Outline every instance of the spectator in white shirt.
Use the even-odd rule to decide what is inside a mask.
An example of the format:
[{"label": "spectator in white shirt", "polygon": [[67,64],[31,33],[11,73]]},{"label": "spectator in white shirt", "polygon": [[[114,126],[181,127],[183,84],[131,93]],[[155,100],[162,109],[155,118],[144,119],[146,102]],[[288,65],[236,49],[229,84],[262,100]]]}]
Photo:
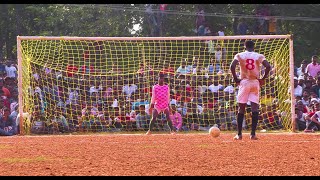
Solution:
[{"label": "spectator in white shirt", "polygon": [[234,93],[235,90],[234,89],[233,85],[231,84],[231,80],[227,78],[225,80],[225,84],[227,84],[227,88],[226,86],[223,91],[230,94]]},{"label": "spectator in white shirt", "polygon": [[208,88],[211,92],[216,93],[218,93],[219,90],[223,90],[224,89],[223,85],[219,84],[219,78],[216,76],[215,76],[213,81],[213,85],[212,83]]},{"label": "spectator in white shirt", "polygon": [[102,90],[103,90],[101,83],[98,87],[97,89],[94,85],[92,86],[91,86],[89,91],[90,95],[91,96],[94,92],[97,93]]},{"label": "spectator in white shirt", "polygon": [[300,67],[298,68],[297,69],[297,75],[298,77],[306,75],[305,74],[306,68],[308,64],[307,64],[306,60],[303,60],[301,63]]},{"label": "spectator in white shirt", "polygon": [[[294,95],[295,97],[300,96],[301,97],[302,96],[303,88],[299,85],[298,84],[298,78],[296,77],[294,77]],[[289,87],[288,91],[290,94],[291,90],[290,92],[291,89]]]},{"label": "spectator in white shirt", "polygon": [[138,88],[137,85],[134,84],[132,78],[130,81],[129,79],[129,84],[125,83],[126,85],[123,86],[122,91],[123,92],[127,95],[128,99],[131,95],[131,94],[135,93]]},{"label": "spectator in white shirt", "polygon": [[7,64],[9,65],[5,66],[6,74],[7,72],[7,77],[14,78],[18,77],[17,76],[17,71],[16,67],[13,66],[13,64]]}]

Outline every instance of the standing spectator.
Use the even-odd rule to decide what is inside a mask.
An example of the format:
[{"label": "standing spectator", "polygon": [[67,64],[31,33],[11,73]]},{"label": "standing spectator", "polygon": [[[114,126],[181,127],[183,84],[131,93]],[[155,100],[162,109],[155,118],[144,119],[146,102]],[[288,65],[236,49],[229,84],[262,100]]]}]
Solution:
[{"label": "standing spectator", "polygon": [[196,29],[198,30],[201,25],[204,26],[205,24],[205,15],[204,10],[200,7],[199,7],[197,12],[196,15],[197,15],[196,20]]},{"label": "standing spectator", "polygon": [[239,21],[239,23],[237,27],[237,34],[240,35],[246,35],[247,33],[248,27],[246,23],[245,23],[243,18],[240,18]]},{"label": "standing spectator", "polygon": [[208,69],[206,69],[209,74],[213,74],[216,68],[215,60],[214,56],[211,56],[210,59],[210,63],[207,68]]},{"label": "standing spectator", "polygon": [[223,58],[223,52],[221,47],[222,46],[218,44],[216,47],[215,53],[214,57],[215,55],[215,71],[218,72],[222,70],[221,65],[222,60],[223,62],[222,56]]},{"label": "standing spectator", "polygon": [[277,32],[277,28],[276,23],[277,25],[277,19],[276,18],[272,18],[269,20],[268,29],[268,33],[271,35],[275,35]]},{"label": "standing spectator", "polygon": [[311,57],[312,62],[308,64],[306,68],[306,72],[308,75],[313,77],[313,78],[317,76],[317,74],[320,70],[320,65],[318,63],[318,56],[314,55],[313,54],[312,59]]},{"label": "standing spectator", "polygon": [[146,4],[146,9],[147,19],[149,26],[151,30],[151,36],[156,37],[154,36],[158,36],[159,29],[158,25],[157,18],[152,8],[154,4]]},{"label": "standing spectator", "polygon": [[12,78],[16,78],[17,76],[17,70],[15,66],[11,63],[8,63],[5,67],[6,72],[7,76],[7,77]]},{"label": "standing spectator", "polygon": [[163,23],[165,19],[166,15],[165,17],[165,13],[166,7],[169,5],[167,4],[160,4],[159,11],[160,9],[160,13],[158,18],[160,35],[161,36],[163,35],[164,23]]},{"label": "standing spectator", "polygon": [[218,31],[218,36],[225,36],[224,30],[224,26],[221,26]]},{"label": "standing spectator", "polygon": [[238,35],[238,32],[237,27],[239,23],[239,18],[235,17],[231,20],[233,21],[232,24],[233,33],[234,35]]}]

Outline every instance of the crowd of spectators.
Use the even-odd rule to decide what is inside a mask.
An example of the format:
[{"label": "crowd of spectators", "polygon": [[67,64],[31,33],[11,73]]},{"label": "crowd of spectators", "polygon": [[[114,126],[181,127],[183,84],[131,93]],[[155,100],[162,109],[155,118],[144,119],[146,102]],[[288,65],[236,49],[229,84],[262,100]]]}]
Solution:
[{"label": "crowd of spectators", "polygon": [[[139,69],[133,74],[118,75],[124,71],[115,64],[106,75],[97,77],[90,74],[98,70],[91,66],[78,66],[73,64],[71,59],[63,70],[57,70],[31,63],[31,82],[26,99],[31,100],[27,111],[31,111],[31,133],[53,133],[95,131],[147,130],[152,116],[149,111],[149,102],[152,95],[152,86],[157,83],[157,73],[166,73],[166,81],[170,86],[170,94],[171,118],[177,131],[200,130],[208,130],[212,125],[217,124],[221,130],[236,130],[236,112],[237,108],[236,97],[237,89],[234,85],[228,72],[228,64],[215,61],[216,57],[211,59],[209,65],[205,66],[199,57],[194,56],[191,62],[187,59],[182,60],[180,66],[176,67],[168,61],[163,63],[162,69],[154,69],[150,65],[141,63]],[[0,128],[7,132],[9,126],[14,127],[12,133],[0,133],[4,135],[18,134],[19,126],[19,120],[17,119],[18,107],[17,68],[14,61],[1,66],[1,101],[0,105],[1,111],[0,122],[6,122]],[[273,102],[275,98],[270,88],[266,88],[270,91],[262,94],[264,101],[261,105],[260,122],[260,129],[282,129],[281,116],[276,110],[278,105]],[[165,114],[160,114],[156,126],[157,131],[168,130]],[[246,128],[250,125],[250,107],[242,127]],[[222,54],[217,53],[219,57],[223,58]],[[7,122],[3,119],[11,119]]]},{"label": "crowd of spectators", "polygon": [[296,101],[295,108],[297,130],[308,132],[313,132],[320,129],[320,123],[319,108],[320,98],[319,100],[320,94],[320,70],[319,59],[317,55],[312,55],[310,63],[306,60],[302,60],[300,67],[295,67],[294,75],[294,91],[293,93]]}]

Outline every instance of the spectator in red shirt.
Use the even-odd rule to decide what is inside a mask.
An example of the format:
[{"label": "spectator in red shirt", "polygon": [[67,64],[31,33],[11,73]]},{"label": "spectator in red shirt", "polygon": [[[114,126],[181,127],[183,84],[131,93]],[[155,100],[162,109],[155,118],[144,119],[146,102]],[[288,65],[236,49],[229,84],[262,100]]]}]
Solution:
[{"label": "spectator in red shirt", "polygon": [[[85,65],[81,66],[79,70],[80,72],[81,73],[86,74],[93,73],[94,71],[94,66],[92,64],[94,63],[90,62],[90,55],[89,51],[84,51],[84,53],[83,57]],[[91,65],[86,65],[86,64],[90,64]]]},{"label": "spectator in red shirt", "polygon": [[166,62],[164,65],[164,67],[160,72],[164,74],[170,75],[170,76],[175,74],[175,71],[173,67],[170,67],[170,63]]},{"label": "spectator in red shirt", "polygon": [[74,63],[73,59],[69,59],[69,61],[66,69],[67,73],[67,77],[73,77],[74,75],[74,73],[78,72],[78,67],[77,66],[72,63]]},{"label": "spectator in red shirt", "polygon": [[11,94],[8,88],[5,87],[3,81],[0,81],[0,90],[2,90],[3,94],[3,96],[7,96],[5,97],[10,98]]}]

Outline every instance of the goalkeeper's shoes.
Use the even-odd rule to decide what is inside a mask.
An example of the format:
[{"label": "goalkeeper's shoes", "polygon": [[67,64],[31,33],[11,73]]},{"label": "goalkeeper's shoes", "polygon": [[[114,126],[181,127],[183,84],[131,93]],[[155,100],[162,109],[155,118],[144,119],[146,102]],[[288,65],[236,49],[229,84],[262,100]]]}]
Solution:
[{"label": "goalkeeper's shoes", "polygon": [[146,134],[147,135],[151,135],[152,134],[150,130],[148,130]]},{"label": "goalkeeper's shoes", "polygon": [[232,139],[237,140],[242,140],[242,135],[237,135]]},{"label": "goalkeeper's shoes", "polygon": [[258,140],[257,136],[255,135],[250,135],[250,140]]}]

